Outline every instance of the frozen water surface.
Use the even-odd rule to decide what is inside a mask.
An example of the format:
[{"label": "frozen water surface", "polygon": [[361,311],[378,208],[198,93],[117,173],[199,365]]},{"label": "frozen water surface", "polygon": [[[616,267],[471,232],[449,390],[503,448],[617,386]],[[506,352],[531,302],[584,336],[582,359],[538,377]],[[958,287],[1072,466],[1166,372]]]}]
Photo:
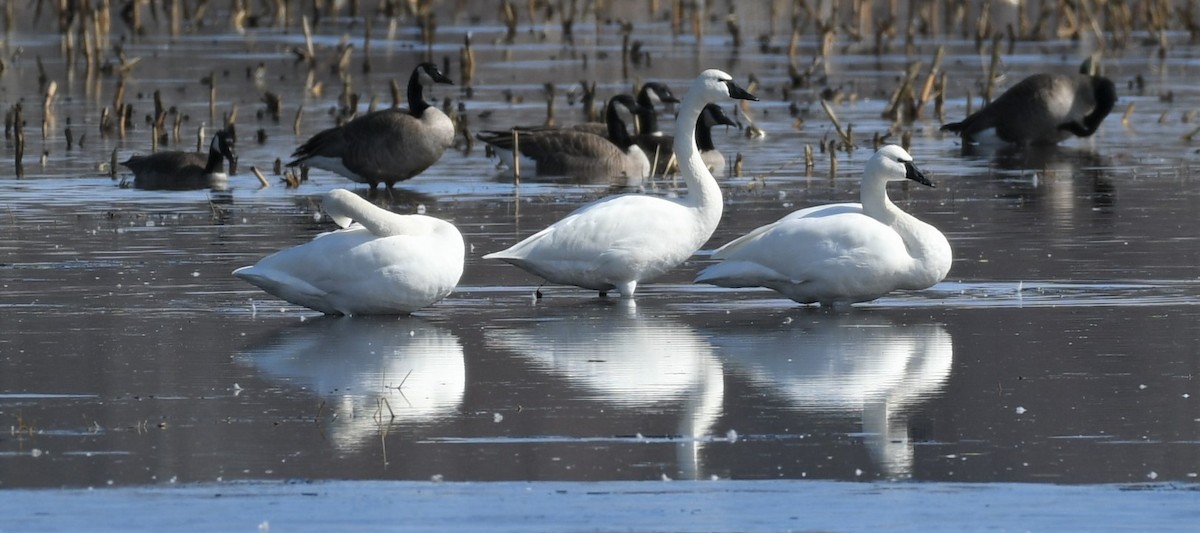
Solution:
[{"label": "frozen water surface", "polygon": [[[373,28],[371,73],[362,73],[361,23],[349,18],[324,18],[315,29],[322,93],[304,89],[308,69],[290,51],[304,42],[298,26],[226,32],[222,22],[172,40],[161,27],[122,47],[140,62],[125,81],[134,124],[125,137],[99,133],[100,111],[112,101],[119,78],[66,67],[53,18],[18,3],[23,22],[4,37],[0,104],[24,103],[24,177],[16,178],[11,140],[0,151],[0,249],[0,529],[381,529],[610,530],[963,529],[1190,529],[1200,522],[1197,477],[1200,472],[1200,198],[1194,125],[1200,52],[1184,32],[1165,34],[1172,47],[1162,59],[1144,43],[1107,51],[1102,61],[1122,100],[1094,137],[1028,151],[963,149],[930,112],[899,129],[911,133],[910,151],[938,188],[892,186],[892,199],[947,234],[956,258],[948,280],[928,290],[896,293],[841,313],[803,308],[766,290],[728,290],[689,284],[714,247],[797,208],[852,199],[873,137],[891,126],[881,115],[906,66],[945,45],[946,120],[965,115],[968,91],[977,101],[988,59],[968,37],[918,38],[907,56],[900,35],[886,54],[842,40],[810,87],[792,87],[785,53],[790,27],[771,30],[767,13],[739,6],[744,45],[734,54],[721,24],[712,25],[702,44],[639,7],[629,15],[651,60],[622,70],[620,29],[603,17],[575,24],[575,46],[563,44],[557,23],[522,25],[511,47],[493,6],[470,3],[472,17],[443,4],[432,55],[459,85],[436,87],[433,96],[461,109],[472,131],[543,122],[543,83],[557,83],[556,118],[562,124],[581,120],[578,80],[596,80],[600,100],[641,80],[665,81],[679,94],[702,68],[724,68],[763,97],[748,108],[765,139],[718,128],[715,141],[731,161],[741,153],[744,175],[724,178],[725,217],[706,250],[625,302],[570,288],[549,286],[513,267],[480,259],[624,184],[500,178],[479,144],[461,143],[432,168],[377,201],[401,213],[418,211],[455,221],[469,242],[466,272],[457,292],[408,318],[329,319],[270,297],[230,275],[231,270],[332,228],[318,214],[320,193],[335,187],[363,188],[319,170],[297,189],[286,189],[270,169],[310,135],[333,124],[342,84],[328,67],[343,34],[353,42],[352,81],[363,111],[372,99],[387,106],[391,80],[403,83],[424,53],[412,20],[404,18],[391,41],[382,22]],[[240,162],[229,191],[156,192],[122,188],[106,174],[110,157],[149,152],[154,91],[185,117],[177,149],[191,149],[200,123],[209,123],[207,75],[217,74],[217,120],[237,106]],[[1072,72],[1093,45],[1068,39],[1018,43],[1002,55],[1000,88],[1037,71]],[[846,96],[833,107],[860,147],[837,155],[836,174],[818,145],[837,136],[818,102],[826,87]],[[48,136],[42,140],[38,57],[59,91]],[[478,64],[469,94],[461,81],[457,53],[471,31]],[[262,89],[281,96],[281,121],[263,114]],[[816,54],[818,38],[805,34],[798,45],[804,66]],[[671,194],[678,185],[667,179],[645,185],[651,194]],[[261,189],[248,167],[263,169],[273,186]],[[816,167],[805,173],[804,145],[815,147]],[[82,145],[66,147],[67,123]],[[748,37],[770,34],[767,51]],[[228,21],[225,3],[209,18]],[[304,106],[299,135],[291,122]],[[261,88],[250,74],[262,63]]]}]

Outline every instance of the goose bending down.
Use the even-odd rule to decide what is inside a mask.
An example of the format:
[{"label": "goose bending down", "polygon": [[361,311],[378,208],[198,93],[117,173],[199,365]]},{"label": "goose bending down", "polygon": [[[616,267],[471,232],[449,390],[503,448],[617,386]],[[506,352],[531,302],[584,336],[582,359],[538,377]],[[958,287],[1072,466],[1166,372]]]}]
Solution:
[{"label": "goose bending down", "polygon": [[441,300],[455,288],[463,272],[464,260],[464,241],[456,227],[449,222],[423,215],[400,215],[375,206],[358,195],[344,189],[334,189],[324,196],[323,207],[338,226],[345,229],[320,234],[310,242],[275,253],[250,266],[237,269],[233,274],[271,294],[295,304],[333,315],[408,314]]},{"label": "goose bending down", "polygon": [[687,185],[687,195],[676,199],[634,194],[611,196],[581,207],[561,220],[505,250],[486,255],[485,259],[503,260],[552,282],[600,291],[601,296],[614,289],[625,297],[632,297],[639,283],[664,273],[687,259],[709,239],[721,217],[723,200],[719,185],[705,166],[695,142],[695,127],[704,106],[708,103],[728,98],[758,100],[735,83],[729,74],[712,68],[703,72],[692,84],[682,104],[676,125],[674,149],[680,164],[680,173]]},{"label": "goose bending down", "polygon": [[925,289],[943,280],[951,267],[952,257],[950,245],[944,235],[934,227],[902,211],[889,200],[886,190],[887,182],[908,179],[932,187],[932,183],[919,171],[906,151],[894,144],[880,149],[866,164],[860,190],[861,202],[823,205],[796,211],[771,224],[760,227],[716,250],[712,256],[722,261],[703,270],[694,281],[726,287],[767,287],[801,304],[819,303],[826,306],[870,301],[897,289]]},{"label": "goose bending down", "polygon": [[286,165],[290,167],[303,165],[333,172],[356,182],[369,184],[373,191],[382,182],[390,189],[397,182],[407,180],[417,175],[439,160],[447,148],[452,145],[455,132],[455,125],[448,116],[425,100],[424,89],[436,83],[453,84],[433,63],[422,63],[414,69],[407,86],[408,110],[394,108],[375,111],[358,117],[342,125],[324,130],[311,137],[292,154],[295,159]]},{"label": "goose bending down", "polygon": [[216,132],[212,139],[207,153],[198,152],[165,151],[142,156],[133,156],[120,164],[133,171],[134,177],[133,186],[140,189],[157,190],[189,190],[209,188],[222,189],[226,186],[228,180],[224,164],[226,158],[233,166],[237,160],[233,137],[226,130]]},{"label": "goose bending down", "polygon": [[989,136],[989,132],[1003,142],[1024,145],[1056,144],[1072,136],[1087,137],[1093,134],[1118,101],[1115,86],[1108,78],[1083,74],[1072,75],[1041,73],[1026,78],[1009,89],[987,105],[960,122],[942,125],[941,130],[957,134],[967,142],[978,142]]},{"label": "goose bending down", "polygon": [[619,114],[618,104],[637,114],[639,107],[630,95],[617,95],[610,99],[606,112],[607,137],[572,129],[544,128],[518,128],[508,131],[483,131],[476,137],[490,146],[508,169],[514,169],[514,145],[521,152],[521,168],[534,168],[537,175],[561,175],[583,177],[623,177],[640,179],[649,175],[650,164],[644,153],[634,142]]}]

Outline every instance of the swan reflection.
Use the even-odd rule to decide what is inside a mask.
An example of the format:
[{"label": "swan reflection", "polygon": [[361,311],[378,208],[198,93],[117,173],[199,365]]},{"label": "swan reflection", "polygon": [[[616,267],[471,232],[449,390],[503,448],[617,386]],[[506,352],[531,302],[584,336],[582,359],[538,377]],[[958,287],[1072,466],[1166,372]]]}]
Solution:
[{"label": "swan reflection", "polygon": [[914,451],[908,432],[908,419],[917,406],[939,393],[950,375],[953,355],[952,339],[941,325],[907,325],[895,324],[883,318],[856,314],[848,316],[815,316],[807,323],[797,322],[774,330],[740,328],[732,332],[712,336],[713,342],[730,366],[730,371],[745,375],[751,382],[776,390],[783,399],[798,410],[858,414],[861,418],[866,447],[872,459],[887,478],[911,477]]},{"label": "swan reflection", "polygon": [[339,447],[359,445],[365,438],[379,433],[382,423],[429,423],[455,414],[463,399],[466,375],[463,348],[457,337],[446,330],[414,317],[321,317],[280,331],[272,340],[242,353],[240,357],[257,367],[266,378],[297,388],[306,388],[327,400],[326,416],[330,418],[332,438]]},{"label": "swan reflection", "polygon": [[722,413],[724,396],[724,379],[722,366],[708,341],[690,327],[672,318],[639,313],[633,301],[614,302],[621,309],[613,309],[607,304],[551,310],[538,319],[522,320],[514,326],[485,330],[485,341],[489,348],[510,351],[548,372],[562,377],[585,392],[587,398],[626,409],[640,411],[672,405],[683,405],[682,417],[676,430],[682,442],[678,457],[681,477],[695,479],[701,475],[700,451],[706,441],[712,440],[715,425]]}]

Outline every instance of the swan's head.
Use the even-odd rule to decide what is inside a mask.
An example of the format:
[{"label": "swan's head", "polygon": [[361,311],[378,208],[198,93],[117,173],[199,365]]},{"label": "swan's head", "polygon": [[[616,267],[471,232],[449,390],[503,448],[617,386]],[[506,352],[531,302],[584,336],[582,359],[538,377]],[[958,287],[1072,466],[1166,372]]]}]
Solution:
[{"label": "swan's head", "polygon": [[718,69],[710,69],[702,72],[692,85],[689,94],[696,93],[703,94],[708,102],[714,102],[726,98],[742,99],[755,101],[759,99],[734,83],[732,76]]},{"label": "swan's head", "polygon": [[453,82],[444,74],[439,70],[435,64],[428,62],[418,64],[414,72],[422,86],[428,87],[436,83],[453,85]]},{"label": "swan's head", "polygon": [[931,187],[936,187],[914,164],[911,156],[902,147],[895,145],[886,145],[877,151],[868,162],[865,171],[865,177],[881,177],[886,181],[902,181],[906,179]]},{"label": "swan's head", "polygon": [[338,227],[343,228],[347,227],[354,221],[350,215],[352,206],[359,203],[366,202],[360,196],[348,190],[339,188],[331,190],[325,194],[322,206],[325,211],[331,218]]}]

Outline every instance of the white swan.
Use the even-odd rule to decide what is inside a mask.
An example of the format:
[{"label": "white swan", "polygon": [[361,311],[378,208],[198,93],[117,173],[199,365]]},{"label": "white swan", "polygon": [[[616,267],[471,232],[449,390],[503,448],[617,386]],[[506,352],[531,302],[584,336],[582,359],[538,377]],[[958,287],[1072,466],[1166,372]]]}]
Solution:
[{"label": "white swan", "polygon": [[343,189],[335,189],[326,194],[323,207],[337,225],[345,229],[324,233],[307,243],[269,255],[253,266],[236,269],[233,274],[284,300],[328,314],[362,315],[375,314],[407,314],[441,300],[455,288],[463,271],[465,248],[461,234],[451,223],[425,215],[400,215],[375,206],[358,195]]},{"label": "white swan", "polygon": [[823,205],[796,211],[771,224],[760,227],[716,250],[712,256],[723,261],[704,269],[694,281],[727,287],[768,287],[803,305],[816,302],[828,306],[870,301],[896,289],[925,289],[944,279],[951,267],[952,255],[950,246],[944,235],[934,227],[902,211],[888,199],[886,182],[909,179],[931,187],[932,183],[917,169],[908,153],[898,146],[889,145],[882,148],[867,162],[861,184],[861,202]]},{"label": "white swan", "polygon": [[500,259],[556,283],[597,290],[603,295],[615,288],[623,297],[632,297],[639,282],[660,275],[687,259],[709,239],[721,217],[723,200],[719,186],[705,165],[695,141],[695,125],[705,105],[726,98],[758,100],[734,83],[730,75],[715,69],[705,71],[695,80],[682,104],[676,126],[674,149],[680,164],[680,172],[687,185],[687,195],[677,200],[634,194],[608,197],[579,208],[563,219],[503,251],[485,255],[484,259]]}]

